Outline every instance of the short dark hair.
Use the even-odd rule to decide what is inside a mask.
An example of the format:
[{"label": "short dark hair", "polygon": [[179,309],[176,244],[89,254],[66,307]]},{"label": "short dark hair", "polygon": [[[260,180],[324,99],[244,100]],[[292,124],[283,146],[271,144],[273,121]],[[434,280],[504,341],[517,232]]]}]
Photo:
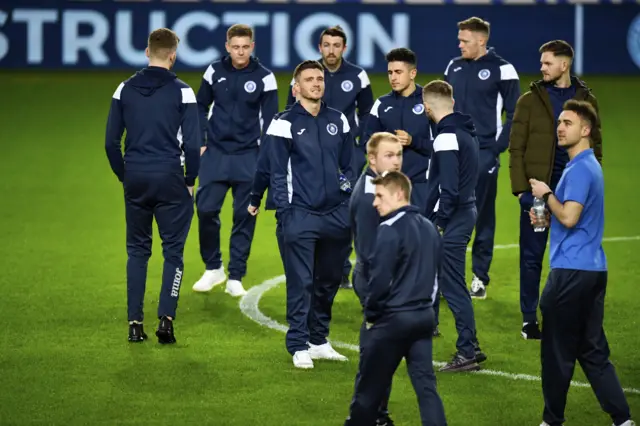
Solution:
[{"label": "short dark hair", "polygon": [[346,46],[347,42],[347,38],[346,33],[340,25],[336,25],[336,26],[331,27],[324,30],[321,34],[319,40],[319,44],[322,44],[323,37],[326,36],[337,37],[341,37],[343,40],[344,45]]},{"label": "short dark hair", "polygon": [[478,17],[475,16],[459,22],[458,21],[457,26],[459,30],[467,30],[473,32],[477,32],[482,33],[489,37],[490,33],[490,23]]},{"label": "short dark hair", "polygon": [[380,175],[374,178],[371,182],[375,185],[380,185],[390,190],[390,192],[394,193],[399,190],[403,192],[407,201],[409,201],[411,197],[411,183],[409,179],[406,175],[399,171],[393,171],[387,172],[385,171]]},{"label": "short dark hair", "polygon": [[227,41],[234,37],[249,37],[253,41],[254,37],[253,36],[253,29],[249,26],[245,24],[233,24],[227,31]]},{"label": "short dark hair", "polygon": [[452,86],[448,82],[441,80],[435,80],[430,82],[424,86],[422,91],[423,99],[425,99],[430,96],[435,96],[441,98],[453,99],[453,90]]},{"label": "short dark hair", "polygon": [[567,42],[563,40],[553,40],[543,44],[539,49],[539,53],[551,52],[555,56],[563,56],[568,58],[573,59],[574,55],[574,51],[571,45]]},{"label": "short dark hair", "polygon": [[149,55],[161,59],[167,59],[170,53],[176,51],[180,40],[175,32],[167,28],[160,28],[151,32],[148,38],[148,43]]},{"label": "short dark hair", "polygon": [[563,106],[563,111],[571,111],[577,114],[580,119],[588,124],[591,130],[591,136],[597,131],[598,115],[593,105],[586,101],[572,99],[565,102]]},{"label": "short dark hair", "polygon": [[304,70],[311,69],[317,69],[323,72],[324,72],[324,68],[323,67],[318,61],[314,60],[305,60],[296,67],[294,71],[293,78],[297,81],[300,75]]},{"label": "short dark hair", "polygon": [[396,48],[389,51],[386,55],[386,60],[389,64],[389,62],[404,62],[416,68],[417,62],[417,57],[415,53],[411,50],[407,48]]}]

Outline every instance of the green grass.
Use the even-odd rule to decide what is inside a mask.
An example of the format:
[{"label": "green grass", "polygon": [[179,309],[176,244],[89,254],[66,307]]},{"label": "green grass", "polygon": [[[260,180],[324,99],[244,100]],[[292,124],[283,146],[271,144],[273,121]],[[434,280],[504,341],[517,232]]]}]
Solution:
[{"label": "green grass", "polygon": [[[0,338],[0,425],[58,424],[225,425],[341,425],[347,413],[357,366],[356,353],[347,351],[349,363],[318,363],[314,371],[296,371],[284,347],[284,334],[258,326],[239,312],[238,301],[224,294],[220,286],[208,295],[194,294],[190,288],[204,269],[198,254],[197,218],[187,241],[184,279],[176,327],[178,345],[162,348],[153,340],[138,346],[126,342],[125,228],[122,188],[109,169],[103,146],[105,122],[112,92],[129,73],[84,73],[2,72],[4,109],[0,121],[3,154],[0,158],[1,213],[0,232],[2,331]],[[604,165],[606,184],[606,237],[640,235],[635,216],[640,209],[636,189],[640,174],[636,165],[640,151],[633,119],[640,78],[587,77],[599,100],[604,128]],[[488,300],[474,302],[480,340],[489,357],[485,368],[514,373],[539,375],[539,344],[519,338],[518,250],[508,249],[496,251]],[[542,407],[540,383],[489,376],[437,374],[439,387],[450,425],[539,425]],[[617,371],[625,387],[640,388],[640,361],[635,357],[640,347],[637,313],[640,309],[637,289],[639,241],[605,243],[610,269],[605,326]],[[273,214],[259,216],[245,288],[283,273],[274,235]],[[508,158],[505,153],[499,184],[497,244],[517,243],[518,206],[509,189]],[[358,303],[352,292],[340,291],[335,304],[332,338],[356,344],[359,321]],[[566,415],[572,425],[607,425],[611,423],[601,411],[590,389],[572,388]],[[396,374],[390,406],[398,425],[415,425],[418,421],[417,405],[404,366]],[[148,332],[154,329],[162,259],[156,232],[147,288],[146,308]],[[434,341],[434,360],[445,361],[454,349],[455,335],[452,316],[444,305],[441,316],[443,338]],[[284,324],[284,286],[280,286],[265,294],[260,307],[264,313]],[[228,202],[223,213],[223,256],[226,264],[231,215]],[[388,91],[385,76],[372,76],[376,97]],[[280,99],[283,106],[289,75],[279,75]],[[201,74],[185,74],[180,76],[197,90]],[[627,395],[633,413],[640,413],[640,395]],[[578,367],[575,380],[586,381]]]}]

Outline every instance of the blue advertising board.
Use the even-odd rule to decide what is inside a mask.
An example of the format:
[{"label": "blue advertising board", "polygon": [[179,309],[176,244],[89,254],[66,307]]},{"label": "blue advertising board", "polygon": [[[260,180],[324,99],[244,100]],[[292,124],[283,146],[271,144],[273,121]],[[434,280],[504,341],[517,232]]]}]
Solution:
[{"label": "blue advertising board", "polygon": [[256,34],[256,56],[273,71],[292,70],[302,59],[318,58],[318,37],[323,28],[339,24],[346,30],[348,37],[347,58],[372,72],[386,72],[384,54],[393,47],[408,46],[418,54],[420,73],[442,73],[451,58],[458,55],[456,22],[471,16],[479,16],[491,23],[491,45],[522,73],[537,73],[539,69],[538,46],[551,39],[565,39],[580,52],[583,73],[618,74],[637,74],[640,69],[640,4],[631,2],[582,5],[580,21],[574,5],[563,3],[551,5],[532,0],[536,5],[511,5],[505,0],[489,5],[438,4],[409,4],[395,0],[396,4],[365,4],[366,0],[340,0],[339,4],[280,3],[253,1],[242,3],[206,2],[128,1],[29,1],[5,0],[0,7],[0,69],[32,68],[119,69],[137,68],[146,64],[144,50],[148,33],[155,28],[170,27],[181,37],[176,70],[201,70],[223,54],[226,28],[235,23],[245,23],[254,26]]}]

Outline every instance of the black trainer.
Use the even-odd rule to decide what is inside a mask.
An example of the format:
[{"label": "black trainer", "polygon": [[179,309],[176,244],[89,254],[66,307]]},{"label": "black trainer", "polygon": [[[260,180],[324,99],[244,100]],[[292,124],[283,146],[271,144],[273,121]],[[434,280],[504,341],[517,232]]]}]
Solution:
[{"label": "black trainer", "polygon": [[440,368],[439,372],[457,372],[474,371],[480,369],[475,357],[469,359],[462,356],[458,351],[453,357],[452,361]]},{"label": "black trainer", "polygon": [[172,344],[177,342],[174,335],[173,322],[164,315],[160,320],[160,322],[156,334],[158,338],[159,343],[164,344]]},{"label": "black trainer", "polygon": [[521,332],[522,337],[527,340],[541,340],[541,333],[537,322],[527,322],[523,324]]},{"label": "black trainer", "polygon": [[129,328],[128,341],[134,343],[143,342],[148,339],[148,335],[144,332],[143,323],[130,323]]},{"label": "black trainer", "polygon": [[381,417],[376,420],[376,426],[395,426],[394,422],[393,421],[388,414],[383,417]]},{"label": "black trainer", "polygon": [[351,283],[348,274],[347,276],[343,276],[341,281],[340,288],[343,289],[352,289],[353,287]]},{"label": "black trainer", "polygon": [[441,337],[442,335],[440,331],[438,326],[436,326],[433,332],[433,336],[434,338]]}]

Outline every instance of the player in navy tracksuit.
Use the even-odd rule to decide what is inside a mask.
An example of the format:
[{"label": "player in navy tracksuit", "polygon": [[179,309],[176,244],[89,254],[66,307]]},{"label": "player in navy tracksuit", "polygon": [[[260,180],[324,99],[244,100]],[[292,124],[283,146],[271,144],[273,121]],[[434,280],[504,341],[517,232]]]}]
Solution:
[{"label": "player in navy tracksuit", "polygon": [[[430,120],[424,113],[424,106],[422,102],[422,87],[415,82],[417,60],[415,55],[410,49],[401,48],[391,50],[387,55],[389,81],[393,91],[377,99],[372,108],[363,135],[363,140],[368,140],[373,133],[384,131],[396,134],[405,148],[402,172],[410,178],[412,183],[412,193],[411,204],[417,206],[423,211],[426,202],[428,169],[433,141]],[[364,149],[364,143],[360,146]]]},{"label": "player in navy tracksuit", "polygon": [[[349,210],[350,222],[353,236],[356,259],[353,276],[354,290],[360,301],[362,307],[364,307],[370,271],[373,260],[377,232],[380,222],[380,215],[373,205],[375,194],[375,185],[371,182],[381,173],[391,171],[400,171],[402,164],[403,147],[396,136],[387,132],[373,134],[367,142],[367,152],[369,164],[358,180],[353,189],[349,204]],[[377,424],[390,426],[394,423],[390,420],[387,406],[391,388],[389,387],[386,392],[379,408]],[[364,327],[366,322],[362,321],[361,336],[365,338]]]},{"label": "player in navy tracksuit", "polygon": [[437,292],[437,275],[442,253],[442,242],[434,225],[422,215],[417,207],[409,205],[411,186],[408,178],[399,171],[383,173],[372,181],[375,186],[375,198],[374,205],[380,214],[382,222],[378,228],[367,288],[364,297],[364,312],[366,324],[360,335],[361,356],[350,413],[344,426],[370,426],[375,424],[378,408],[385,395],[397,367],[404,357],[418,401],[422,425],[443,426],[447,424],[442,402],[437,392],[435,375],[432,363],[432,337],[435,327],[433,305]]},{"label": "player in navy tracksuit", "polygon": [[[508,148],[510,131],[516,104],[520,94],[519,77],[514,67],[486,46],[489,36],[489,24],[476,17],[458,23],[461,56],[451,60],[446,69],[444,79],[452,85],[455,95],[455,111],[471,116],[476,129],[476,135],[480,145],[479,158],[479,175],[476,190],[476,203],[478,214],[472,251],[472,268],[474,276],[471,285],[471,297],[482,299],[486,298],[486,288],[490,282],[489,271],[493,255],[496,220],[495,205],[500,164],[499,155]],[[506,119],[503,125],[502,115],[506,111]]]},{"label": "player in navy tracksuit", "polygon": [[[364,69],[342,58],[347,46],[347,36],[343,29],[339,26],[324,29],[320,36],[319,49],[322,55],[321,63],[324,67],[325,89],[323,100],[329,107],[339,110],[347,117],[356,146],[366,142],[361,136],[369,112],[374,102],[372,89],[368,75]],[[366,152],[363,148],[354,152],[353,163],[354,173],[360,174],[366,163]],[[341,288],[351,288],[349,279],[351,264],[347,256],[345,263]],[[289,93],[288,104],[292,104],[295,102],[293,94]],[[294,86],[294,80],[290,84]]]},{"label": "player in navy tracksuit", "polygon": [[[147,339],[143,326],[143,307],[148,265],[152,247],[152,226],[154,217],[162,240],[164,263],[160,296],[157,315],[160,321],[156,334],[160,343],[176,343],[173,329],[183,272],[183,250],[193,215],[193,189],[199,168],[200,134],[195,93],[170,70],[175,62],[179,37],[172,31],[163,27],[151,33],[148,46],[149,65],[119,85],[113,95],[106,130],[105,148],[112,169],[124,187],[128,262],[127,267],[127,285],[129,342],[141,342]],[[121,140],[125,129],[124,159],[121,150]]]},{"label": "player in navy tracksuit", "polygon": [[313,359],[347,360],[344,356],[336,352],[327,340],[333,302],[341,281],[342,263],[349,248],[350,230],[348,219],[348,200],[354,178],[352,170],[353,140],[345,115],[321,102],[324,88],[323,67],[316,61],[306,61],[297,66],[294,75],[299,101],[270,125],[267,134],[270,138],[271,186],[283,235],[287,293],[287,320],[290,326],[286,336],[286,348],[293,357],[294,366],[300,368],[313,368]]},{"label": "player in navy tracksuit", "polygon": [[202,277],[192,288],[196,291],[206,292],[226,280],[220,249],[220,213],[227,193],[230,188],[233,196],[233,225],[230,238],[229,277],[225,291],[234,297],[246,294],[241,281],[244,276],[255,229],[255,218],[247,211],[259,150],[260,139],[278,108],[277,84],[274,74],[250,56],[254,46],[252,29],[245,25],[234,25],[227,31],[227,50],[230,54],[210,65],[205,72],[197,97],[201,116],[201,124],[206,135],[206,149],[202,156],[202,166],[196,198],[196,204],[199,220],[200,252],[207,269]]},{"label": "player in navy tracksuit", "polygon": [[[442,368],[441,371],[462,371],[479,369],[478,363],[486,360],[477,343],[473,305],[465,283],[466,250],[475,224],[477,213],[474,194],[478,178],[478,146],[473,123],[470,117],[453,111],[453,91],[450,85],[443,81],[435,80],[426,85],[423,91],[426,112],[437,125],[430,170],[428,199],[426,209],[428,216],[436,225],[443,236],[443,255],[439,281],[441,291],[454,315],[458,337],[456,345],[457,351],[452,361]],[[436,316],[439,302],[436,298]]]}]

